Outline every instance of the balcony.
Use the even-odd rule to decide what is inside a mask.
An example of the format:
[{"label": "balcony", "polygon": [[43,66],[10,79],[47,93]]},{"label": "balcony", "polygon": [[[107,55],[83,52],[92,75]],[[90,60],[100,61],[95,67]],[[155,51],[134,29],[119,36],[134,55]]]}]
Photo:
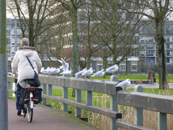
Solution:
[{"label": "balcony", "polygon": [[152,57],[156,55],[154,54],[147,54],[148,57]]},{"label": "balcony", "polygon": [[145,49],[150,50],[155,50],[155,47],[148,47]]},{"label": "balcony", "polygon": [[140,54],[141,57],[145,57],[145,55],[144,54]]},{"label": "balcony", "polygon": [[172,57],[173,55],[171,54],[167,55],[165,56],[167,57]]},{"label": "balcony", "polygon": [[172,50],[173,48],[171,47],[167,47],[166,50]]}]

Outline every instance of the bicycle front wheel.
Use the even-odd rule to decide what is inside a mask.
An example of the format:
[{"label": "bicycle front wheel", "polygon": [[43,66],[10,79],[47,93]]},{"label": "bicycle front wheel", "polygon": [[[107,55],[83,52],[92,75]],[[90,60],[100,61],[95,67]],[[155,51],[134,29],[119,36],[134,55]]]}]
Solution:
[{"label": "bicycle front wheel", "polygon": [[27,110],[27,112],[28,122],[32,122],[33,116],[33,108],[28,107]]}]

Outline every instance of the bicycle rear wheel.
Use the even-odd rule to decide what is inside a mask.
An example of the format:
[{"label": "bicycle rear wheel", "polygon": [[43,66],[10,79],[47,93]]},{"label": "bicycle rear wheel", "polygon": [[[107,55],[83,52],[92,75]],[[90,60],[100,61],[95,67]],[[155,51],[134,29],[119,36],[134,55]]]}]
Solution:
[{"label": "bicycle rear wheel", "polygon": [[33,108],[28,107],[27,109],[27,113],[28,121],[31,122],[32,122],[33,116]]}]

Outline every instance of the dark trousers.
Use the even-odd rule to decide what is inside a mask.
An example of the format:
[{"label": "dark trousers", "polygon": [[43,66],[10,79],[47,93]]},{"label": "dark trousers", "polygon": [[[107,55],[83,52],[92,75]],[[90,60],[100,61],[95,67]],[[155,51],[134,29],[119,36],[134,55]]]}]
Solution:
[{"label": "dark trousers", "polygon": [[24,105],[19,103],[21,91],[23,89],[19,84],[19,82],[17,85],[16,98],[17,99],[16,104],[16,109],[20,110],[24,108]]}]

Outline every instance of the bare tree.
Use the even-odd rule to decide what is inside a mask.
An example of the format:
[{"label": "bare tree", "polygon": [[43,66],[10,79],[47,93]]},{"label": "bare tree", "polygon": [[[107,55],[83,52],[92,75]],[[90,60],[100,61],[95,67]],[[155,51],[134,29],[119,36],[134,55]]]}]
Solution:
[{"label": "bare tree", "polygon": [[[39,41],[40,37],[44,37],[49,29],[51,29],[56,24],[56,20],[55,19],[51,19],[50,16],[53,15],[54,11],[58,8],[55,8],[51,9],[54,5],[55,2],[50,3],[49,0],[40,0],[42,1],[37,0],[33,1],[29,0],[19,0],[21,1],[15,0],[11,0],[13,1],[8,0],[7,3],[7,7],[8,11],[12,14],[14,18],[19,19],[19,21],[20,21],[18,25],[22,32],[22,37],[26,37],[26,35],[29,35],[29,38],[31,46],[35,46],[36,47],[38,42],[42,42],[44,41]],[[47,40],[43,42],[46,42],[50,40],[50,37],[47,37]],[[56,33],[55,34],[56,36]]]},{"label": "bare tree", "polygon": [[69,16],[71,17],[72,27],[72,33],[73,37],[72,35],[73,39],[72,37],[73,47],[73,52],[72,56],[73,58],[72,63],[73,61],[73,76],[78,70],[77,71],[78,64],[78,45],[79,41],[78,34],[78,28],[77,24],[78,26],[77,20],[78,22],[77,12],[80,6],[84,4],[81,0],[72,0],[68,1],[64,0],[66,1],[62,0],[55,0],[58,2],[69,12]]},{"label": "bare tree", "polygon": [[67,29],[68,31],[68,27],[64,26],[63,27],[64,22],[69,21],[69,20],[64,14],[66,10],[57,6],[53,6],[58,2],[46,0],[40,0],[42,1],[37,0],[33,1],[29,0],[19,0],[21,1],[16,0],[12,0],[12,1],[8,0],[7,2],[7,6],[8,12],[12,14],[14,18],[19,19],[18,27],[21,29],[22,33],[22,37],[29,37],[30,42],[31,46],[35,46],[40,54],[42,60],[46,58],[47,58],[52,62],[54,62],[54,64],[59,65],[56,61],[51,58],[55,57],[58,59],[60,58],[60,54],[64,44],[68,42],[65,37],[64,31],[65,33]]},{"label": "bare tree", "polygon": [[135,5],[132,9],[131,3],[130,3],[126,0],[121,1],[113,0],[100,0],[96,2],[94,0],[93,2],[98,8],[98,10],[96,14],[99,22],[100,22],[99,34],[98,36],[107,47],[112,54],[113,60],[113,64],[118,64],[124,60],[130,53],[132,49],[132,47],[134,36],[137,31],[137,26],[136,26],[139,20],[139,18],[137,15],[130,13],[129,13],[125,10],[122,9],[122,7],[126,7],[124,8],[135,11],[136,9]]},{"label": "bare tree", "polygon": [[137,3],[136,3],[139,9],[140,9],[137,13],[143,16],[149,20],[153,21],[154,25],[154,32],[153,30],[155,41],[156,41],[157,49],[158,61],[159,79],[159,87],[160,89],[164,89],[167,88],[167,71],[166,64],[165,49],[164,45],[165,41],[164,36],[164,30],[165,22],[172,11],[172,1],[168,0],[141,0]]},{"label": "bare tree", "polygon": [[80,20],[80,27],[79,34],[80,32],[79,38],[80,36],[80,42],[86,49],[88,55],[87,58],[87,69],[91,68],[90,67],[91,61],[91,57],[95,55],[94,54],[94,53],[96,54],[95,56],[99,56],[95,53],[96,52],[100,49],[101,49],[103,45],[101,41],[97,36],[97,35],[99,28],[99,24],[101,24],[97,21],[95,13],[96,9],[94,5],[90,4],[86,4],[81,7],[85,9],[86,10],[80,13],[82,14],[79,14]]}]

